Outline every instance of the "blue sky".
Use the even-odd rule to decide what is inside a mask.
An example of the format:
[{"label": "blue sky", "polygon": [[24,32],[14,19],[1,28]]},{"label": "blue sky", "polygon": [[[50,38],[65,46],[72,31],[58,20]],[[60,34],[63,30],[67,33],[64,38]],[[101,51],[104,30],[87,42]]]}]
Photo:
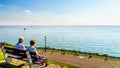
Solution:
[{"label": "blue sky", "polygon": [[120,1],[118,0],[0,0],[0,25],[120,25],[120,6]]}]

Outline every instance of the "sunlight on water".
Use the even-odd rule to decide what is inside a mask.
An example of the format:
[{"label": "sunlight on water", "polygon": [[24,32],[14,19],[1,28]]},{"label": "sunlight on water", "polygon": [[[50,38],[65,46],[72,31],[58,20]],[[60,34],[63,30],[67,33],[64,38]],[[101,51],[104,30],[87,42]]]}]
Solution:
[{"label": "sunlight on water", "polygon": [[[52,47],[58,48],[71,49],[83,51],[88,52],[97,52],[103,54],[108,54],[112,56],[120,56],[120,27],[118,26],[114,27],[116,26],[111,27],[113,26],[57,26],[59,27],[55,26],[54,27],[50,26],[32,26],[34,27],[26,26],[11,26],[13,27],[7,26],[0,26],[0,41],[3,41],[8,42],[14,44],[17,42],[19,36],[24,36],[25,38],[24,44],[27,46],[29,45],[29,40],[31,39],[35,39],[36,41],[36,45],[39,46],[44,46],[44,36],[48,37],[47,38],[47,46]],[[26,28],[26,30],[23,29]]]}]

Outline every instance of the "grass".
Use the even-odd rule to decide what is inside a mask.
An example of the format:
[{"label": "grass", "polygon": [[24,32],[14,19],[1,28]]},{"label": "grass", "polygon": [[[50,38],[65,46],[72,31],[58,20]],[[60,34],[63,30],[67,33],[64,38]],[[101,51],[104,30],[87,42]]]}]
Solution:
[{"label": "grass", "polygon": [[6,42],[0,42],[0,46],[1,45],[13,46],[13,45]]},{"label": "grass", "polygon": [[1,48],[0,50],[0,61],[3,60],[4,60],[4,58]]},{"label": "grass", "polygon": [[[56,65],[60,65],[61,67],[61,68],[65,67],[70,68],[79,68],[79,67],[68,64],[61,62],[49,59],[48,62]],[[0,61],[3,60],[4,60],[4,56],[3,55],[2,50],[0,50]],[[1,67],[0,66],[0,68],[1,68]]]},{"label": "grass", "polygon": [[68,64],[54,60],[49,59],[48,62],[54,64],[62,66],[61,67],[61,68],[65,67],[70,68],[79,68],[79,67]]},{"label": "grass", "polygon": [[[68,64],[61,62],[60,62],[53,60],[49,59],[48,62],[52,64],[58,65],[62,68],[65,68],[63,67],[68,68],[79,68],[79,67]],[[28,66],[24,66],[18,65],[17,66],[12,64],[2,63],[0,64],[0,68],[26,68]]]}]

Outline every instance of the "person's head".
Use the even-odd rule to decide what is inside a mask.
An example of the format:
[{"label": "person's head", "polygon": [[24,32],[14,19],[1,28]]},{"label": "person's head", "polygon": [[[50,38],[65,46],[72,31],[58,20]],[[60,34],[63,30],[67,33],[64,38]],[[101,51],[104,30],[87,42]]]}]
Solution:
[{"label": "person's head", "polygon": [[19,38],[18,42],[21,43],[24,41],[24,37],[19,37]]},{"label": "person's head", "polygon": [[33,40],[30,40],[30,44],[32,47],[35,43],[35,40],[31,39]]}]

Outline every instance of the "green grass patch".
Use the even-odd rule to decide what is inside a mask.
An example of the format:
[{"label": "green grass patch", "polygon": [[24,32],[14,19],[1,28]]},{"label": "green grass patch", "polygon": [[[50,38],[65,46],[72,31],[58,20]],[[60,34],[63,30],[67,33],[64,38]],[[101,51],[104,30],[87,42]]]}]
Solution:
[{"label": "green grass patch", "polygon": [[4,60],[4,58],[2,50],[0,48],[0,61],[3,60]]},{"label": "green grass patch", "polygon": [[49,59],[48,62],[54,64],[59,65],[63,68],[63,67],[72,68],[80,68],[76,66],[75,66],[65,63],[54,60]]},{"label": "green grass patch", "polygon": [[0,42],[0,45],[12,46],[13,46],[13,45],[6,42]]}]

